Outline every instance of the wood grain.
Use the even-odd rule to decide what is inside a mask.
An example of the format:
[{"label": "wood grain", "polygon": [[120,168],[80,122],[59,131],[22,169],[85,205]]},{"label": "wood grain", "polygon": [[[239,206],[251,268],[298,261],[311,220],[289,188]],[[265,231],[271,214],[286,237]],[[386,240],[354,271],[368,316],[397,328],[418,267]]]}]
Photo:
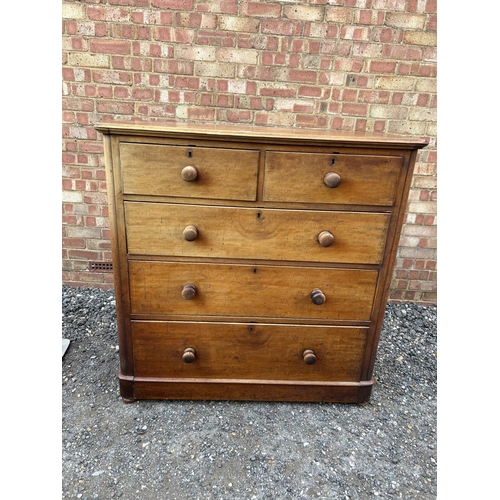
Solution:
[{"label": "wood grain", "polygon": [[428,143],[427,139],[401,135],[371,132],[332,130],[324,130],[301,128],[290,128],[248,125],[240,123],[236,125],[223,123],[211,124],[186,123],[169,120],[146,121],[133,118],[127,121],[119,120],[104,120],[94,125],[97,130],[104,134],[151,137],[194,138],[201,140],[237,142],[251,141],[260,144],[310,144],[316,147],[324,145],[344,145],[364,148],[368,147],[383,148],[416,149],[425,147]]},{"label": "wood grain", "polygon": [[[319,319],[366,320],[370,318],[374,293],[378,275],[378,271],[353,269],[310,268],[257,265],[244,265],[139,261],[129,261],[131,307],[132,314],[196,315],[208,315],[245,317],[314,318]],[[325,304],[315,306],[309,294],[316,288],[320,288],[326,297]],[[191,300],[183,299],[181,293],[187,283],[196,285],[197,295]]]},{"label": "wood grain", "polygon": [[[367,328],[352,327],[280,325],[224,323],[171,322],[141,322],[133,321],[132,326],[136,372],[137,377],[224,378],[302,380],[359,381],[367,333]],[[306,364],[303,358],[303,352],[308,349],[314,350],[316,361],[313,366]],[[196,359],[190,363],[185,363],[182,358],[186,348],[195,349]]]},{"label": "wood grain", "polygon": [[[128,253],[137,255],[233,258],[247,258],[269,260],[378,264],[382,261],[390,215],[381,213],[337,212],[302,210],[288,210],[182,205],[178,204],[125,202]],[[334,243],[328,247],[321,246],[318,235],[327,230],[334,234]],[[194,225],[199,233],[194,241],[185,241],[184,232],[189,225]]]},{"label": "wood grain", "polygon": [[[125,194],[141,194],[240,200],[254,201],[256,198],[259,151],[236,149],[189,147],[131,143],[121,142],[120,147],[120,158],[122,174],[123,190]],[[197,169],[197,178],[189,182],[183,179],[182,172],[187,165]]]},{"label": "wood grain", "polygon": [[[395,198],[396,186],[402,163],[402,158],[398,156],[355,155],[293,152],[275,152],[271,151],[266,153],[265,164],[264,200],[279,202],[295,201],[299,199],[303,202],[392,206]],[[341,178],[340,184],[334,188],[328,187],[323,180],[325,175],[331,172],[339,174]]]}]

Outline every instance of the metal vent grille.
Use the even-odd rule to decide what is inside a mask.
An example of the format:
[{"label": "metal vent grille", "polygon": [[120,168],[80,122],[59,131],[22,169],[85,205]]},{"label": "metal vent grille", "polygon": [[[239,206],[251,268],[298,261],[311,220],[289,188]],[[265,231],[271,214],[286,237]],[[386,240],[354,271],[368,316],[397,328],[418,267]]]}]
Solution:
[{"label": "metal vent grille", "polygon": [[90,262],[89,265],[89,270],[95,271],[106,272],[112,272],[113,270],[113,266],[112,262]]}]

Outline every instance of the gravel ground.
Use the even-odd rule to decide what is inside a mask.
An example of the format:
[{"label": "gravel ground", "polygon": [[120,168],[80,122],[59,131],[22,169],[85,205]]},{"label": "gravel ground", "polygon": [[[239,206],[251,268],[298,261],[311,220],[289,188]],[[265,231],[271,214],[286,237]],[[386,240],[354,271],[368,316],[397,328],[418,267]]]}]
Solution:
[{"label": "gravel ground", "polygon": [[388,303],[375,371],[376,380],[370,403],[364,406],[335,404],[262,402],[146,401],[124,404],[119,395],[117,375],[119,363],[114,293],[94,288],[62,287],[62,336],[71,342],[62,360],[62,499],[165,499],[169,500],[200,499],[248,500],[255,499],[369,499],[374,498],[437,499],[437,445],[436,440],[437,396],[437,341],[436,336],[437,306],[406,303]]}]

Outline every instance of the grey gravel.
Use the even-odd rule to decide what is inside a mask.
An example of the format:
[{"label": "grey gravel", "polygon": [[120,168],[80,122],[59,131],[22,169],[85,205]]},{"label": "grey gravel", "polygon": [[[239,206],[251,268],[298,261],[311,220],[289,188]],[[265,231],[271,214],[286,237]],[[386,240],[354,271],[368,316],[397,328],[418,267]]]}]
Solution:
[{"label": "grey gravel", "polygon": [[114,293],[96,288],[62,287],[62,337],[71,341],[62,359],[62,499],[102,499],[201,499],[243,500],[260,499],[347,499],[396,498],[425,500],[437,498],[437,445],[436,441],[437,395],[436,365],[437,361],[437,306],[411,303],[391,303],[387,305],[375,371],[376,380],[370,403],[364,406],[320,403],[306,403],[211,401],[141,401],[124,405],[119,395],[117,375],[119,364]]}]

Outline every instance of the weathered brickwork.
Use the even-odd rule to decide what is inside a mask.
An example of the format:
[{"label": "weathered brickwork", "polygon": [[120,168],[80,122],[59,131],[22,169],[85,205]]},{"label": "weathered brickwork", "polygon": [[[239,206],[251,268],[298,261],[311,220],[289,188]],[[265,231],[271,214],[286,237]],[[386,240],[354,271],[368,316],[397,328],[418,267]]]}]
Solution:
[{"label": "weathered brickwork", "polygon": [[89,261],[111,261],[102,138],[92,126],[102,118],[169,120],[186,122],[251,123],[271,127],[296,127],[384,132],[429,138],[430,145],[419,152],[391,290],[390,299],[436,302],[436,165],[436,0],[315,0],[309,1],[183,0],[64,0],[62,5],[63,59],[62,135],[63,139],[62,211],[63,219],[63,284],[112,288],[112,274],[89,270]]}]

